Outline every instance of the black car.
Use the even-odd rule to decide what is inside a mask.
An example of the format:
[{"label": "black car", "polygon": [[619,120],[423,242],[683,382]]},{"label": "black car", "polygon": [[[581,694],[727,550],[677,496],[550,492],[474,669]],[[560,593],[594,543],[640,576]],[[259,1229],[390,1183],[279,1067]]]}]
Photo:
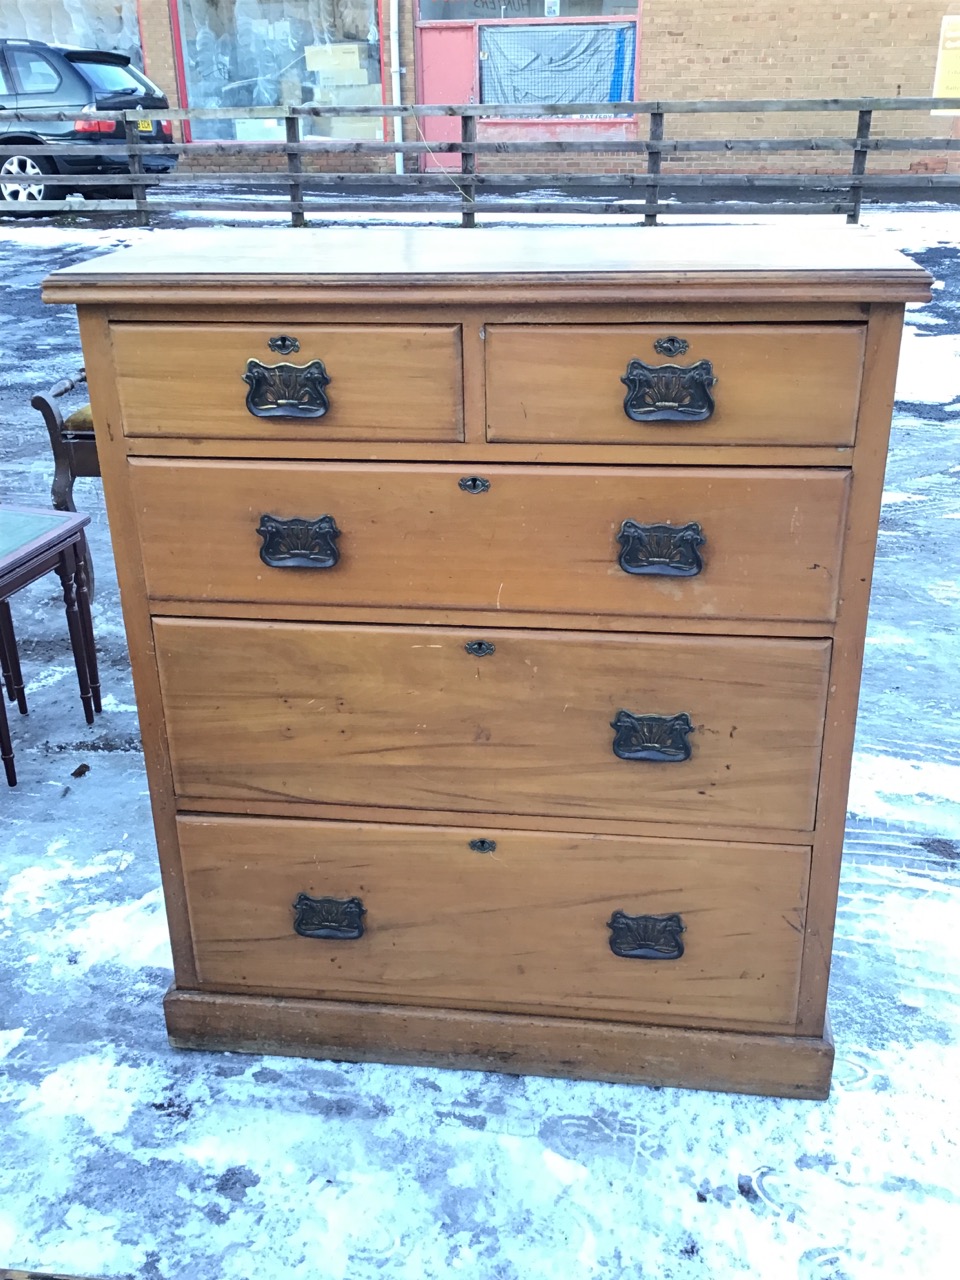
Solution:
[{"label": "black car", "polygon": [[[81,191],[88,196],[101,194],[89,175],[129,173],[127,156],[110,154],[113,146],[124,146],[124,123],[101,119],[96,113],[141,108],[152,111],[169,107],[166,96],[121,54],[50,45],[29,39],[0,39],[0,146],[5,150],[22,143],[25,153],[0,155],[0,210],[58,198],[70,191]],[[158,143],[172,143],[172,129],[169,120],[143,120],[138,127],[143,140]],[[89,155],[44,155],[40,144],[88,144]],[[50,108],[66,113],[64,120],[17,121],[14,113]],[[177,162],[174,154],[142,158],[145,173],[168,172]],[[101,188],[103,197],[130,198],[130,187],[115,185]],[[77,184],[47,184],[48,174],[77,175]]]}]

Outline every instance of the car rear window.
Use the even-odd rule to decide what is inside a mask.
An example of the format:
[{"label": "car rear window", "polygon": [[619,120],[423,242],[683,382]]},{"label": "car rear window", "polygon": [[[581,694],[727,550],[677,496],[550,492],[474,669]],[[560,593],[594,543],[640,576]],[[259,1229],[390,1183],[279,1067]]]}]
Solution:
[{"label": "car rear window", "polygon": [[73,64],[96,91],[102,93],[127,92],[135,92],[139,94],[155,92],[153,86],[129,66],[93,61],[72,60]]}]

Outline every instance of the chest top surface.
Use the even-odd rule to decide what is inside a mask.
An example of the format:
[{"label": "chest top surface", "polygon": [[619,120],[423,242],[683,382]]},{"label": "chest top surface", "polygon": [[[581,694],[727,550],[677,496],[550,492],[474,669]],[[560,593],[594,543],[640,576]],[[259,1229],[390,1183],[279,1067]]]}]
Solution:
[{"label": "chest top surface", "polygon": [[824,296],[857,300],[865,296],[900,301],[923,301],[929,296],[929,275],[884,240],[857,227],[801,229],[738,226],[653,228],[567,227],[483,228],[467,232],[457,228],[367,228],[238,230],[212,229],[152,233],[137,245],[58,271],[44,283],[47,301],[95,302],[123,294],[131,296],[148,288],[162,295],[186,284],[223,285],[228,294],[246,284],[284,286],[311,284],[319,288],[421,285],[487,285],[504,279],[532,285],[565,284],[586,287],[599,278],[641,291],[669,283],[680,295],[702,291],[714,282],[747,290],[771,279]]}]

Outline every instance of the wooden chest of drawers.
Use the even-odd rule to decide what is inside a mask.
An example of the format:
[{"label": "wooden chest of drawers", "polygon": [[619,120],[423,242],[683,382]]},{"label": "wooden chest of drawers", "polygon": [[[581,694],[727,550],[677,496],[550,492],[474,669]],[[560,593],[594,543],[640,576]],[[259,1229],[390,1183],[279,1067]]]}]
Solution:
[{"label": "wooden chest of drawers", "polygon": [[751,230],[540,230],[374,230],[165,237],[50,277],[46,299],[77,302],[138,698],[176,967],[165,1015],[174,1045],[473,1067],[816,1097],[827,1094],[832,1062],[826,994],[862,644],[904,302],[927,298],[927,275],[852,228],[804,240]]}]

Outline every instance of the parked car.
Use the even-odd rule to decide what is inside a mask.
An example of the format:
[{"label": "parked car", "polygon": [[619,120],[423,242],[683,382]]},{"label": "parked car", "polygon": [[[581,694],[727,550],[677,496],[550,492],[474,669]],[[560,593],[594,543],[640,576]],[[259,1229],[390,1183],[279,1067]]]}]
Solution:
[{"label": "parked car", "polygon": [[[24,145],[24,153],[0,155],[0,210],[60,198],[69,191],[80,191],[87,195],[130,199],[132,187],[117,185],[97,188],[90,175],[130,173],[129,160],[125,155],[110,155],[111,149],[125,144],[124,123],[99,118],[97,112],[136,109],[153,110],[169,108],[167,97],[122,54],[50,45],[30,39],[0,39],[0,148]],[[141,136],[146,142],[173,143],[170,121],[144,119],[137,124]],[[165,173],[176,165],[176,155],[143,156],[144,172]],[[68,143],[89,145],[89,154],[69,156],[42,153],[42,146]],[[14,112],[53,108],[66,114],[64,119],[18,121]],[[77,184],[51,184],[45,181],[49,174],[77,175]]]}]

